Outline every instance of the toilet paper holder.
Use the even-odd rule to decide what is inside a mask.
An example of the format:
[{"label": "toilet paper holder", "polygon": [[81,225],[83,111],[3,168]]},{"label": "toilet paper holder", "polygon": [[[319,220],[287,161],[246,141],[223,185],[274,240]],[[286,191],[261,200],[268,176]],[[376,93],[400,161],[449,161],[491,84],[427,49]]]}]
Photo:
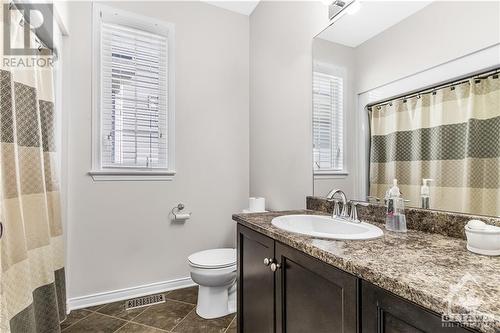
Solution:
[{"label": "toilet paper holder", "polygon": [[178,205],[173,208],[172,207],[171,213],[173,216],[173,220],[178,221],[184,221],[190,218],[191,214],[192,213],[182,213],[185,207],[184,204],[180,203]]}]

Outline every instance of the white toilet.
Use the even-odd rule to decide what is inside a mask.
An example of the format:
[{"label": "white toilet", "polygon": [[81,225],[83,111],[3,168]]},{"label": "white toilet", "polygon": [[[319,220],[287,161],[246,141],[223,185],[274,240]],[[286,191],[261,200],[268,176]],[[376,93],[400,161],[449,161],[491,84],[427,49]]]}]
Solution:
[{"label": "white toilet", "polygon": [[199,285],[198,298],[196,311],[199,316],[206,319],[221,317],[236,312],[236,249],[228,248],[222,248],[220,249],[213,249],[197,252],[189,256],[188,260],[190,268],[190,274],[193,281]]}]

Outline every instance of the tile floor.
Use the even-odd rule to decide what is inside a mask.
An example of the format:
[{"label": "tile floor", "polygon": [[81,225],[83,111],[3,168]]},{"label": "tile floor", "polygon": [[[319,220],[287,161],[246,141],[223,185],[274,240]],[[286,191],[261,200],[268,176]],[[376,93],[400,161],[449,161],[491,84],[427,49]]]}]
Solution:
[{"label": "tile floor", "polygon": [[164,293],[167,302],[159,304],[131,310],[125,310],[125,301],[116,302],[72,311],[61,325],[62,333],[86,333],[90,332],[101,333],[159,333],[163,332],[182,333],[236,333],[236,320],[234,314],[220,318],[208,320],[201,318],[196,314],[195,309],[197,298],[197,286]]}]

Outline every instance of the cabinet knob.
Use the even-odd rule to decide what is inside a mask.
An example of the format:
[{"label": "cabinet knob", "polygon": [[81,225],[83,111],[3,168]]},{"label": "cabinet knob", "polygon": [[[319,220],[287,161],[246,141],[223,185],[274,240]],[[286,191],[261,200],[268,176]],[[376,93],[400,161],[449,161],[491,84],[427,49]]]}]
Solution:
[{"label": "cabinet knob", "polygon": [[273,263],[273,259],[271,258],[264,258],[264,262],[263,260],[265,266],[268,266],[272,264]]},{"label": "cabinet knob", "polygon": [[281,265],[277,263],[273,263],[275,262],[271,263],[270,267],[271,271],[275,272],[276,270],[281,268]]}]

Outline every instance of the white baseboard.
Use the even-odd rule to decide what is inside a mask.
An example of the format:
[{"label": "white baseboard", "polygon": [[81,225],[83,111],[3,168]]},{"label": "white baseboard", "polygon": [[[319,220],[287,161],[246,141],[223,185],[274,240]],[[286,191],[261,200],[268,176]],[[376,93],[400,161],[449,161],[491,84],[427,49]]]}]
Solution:
[{"label": "white baseboard", "polygon": [[69,311],[88,307],[103,304],[129,299],[162,292],[194,286],[196,284],[189,277],[153,283],[145,285],[110,291],[88,295],[68,299],[67,304],[68,314]]}]

